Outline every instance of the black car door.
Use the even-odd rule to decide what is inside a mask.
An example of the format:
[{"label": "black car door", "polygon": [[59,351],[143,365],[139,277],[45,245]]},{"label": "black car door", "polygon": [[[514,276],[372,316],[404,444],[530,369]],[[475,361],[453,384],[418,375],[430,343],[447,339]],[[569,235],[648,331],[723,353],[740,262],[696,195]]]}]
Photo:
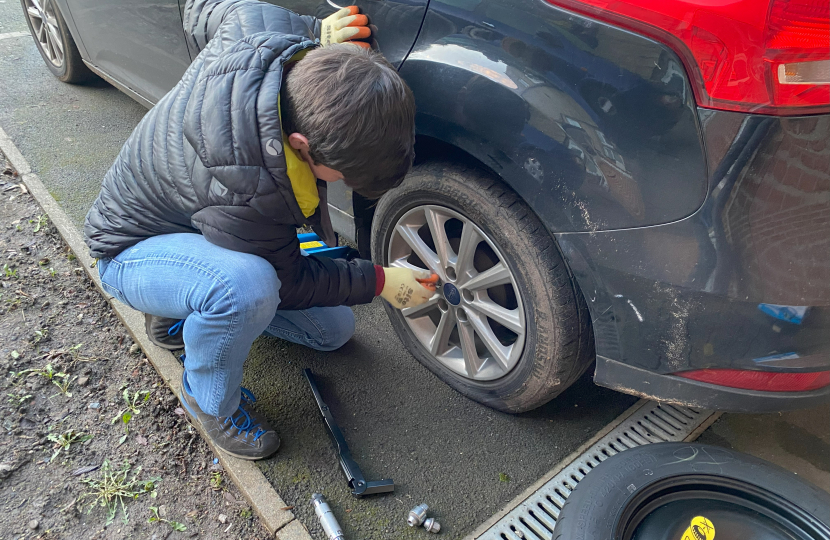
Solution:
[{"label": "black car door", "polygon": [[162,97],[178,82],[191,61],[185,41],[179,4],[177,0],[67,0],[67,4],[90,62],[118,82],[154,103]]}]

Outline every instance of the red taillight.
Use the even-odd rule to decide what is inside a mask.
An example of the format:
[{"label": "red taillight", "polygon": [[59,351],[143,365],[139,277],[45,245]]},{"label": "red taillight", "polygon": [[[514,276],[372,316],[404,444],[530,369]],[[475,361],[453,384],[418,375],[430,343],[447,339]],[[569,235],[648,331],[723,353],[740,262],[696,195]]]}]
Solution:
[{"label": "red taillight", "polygon": [[779,115],[798,115],[830,112],[830,0],[737,0],[729,2],[706,0],[547,0],[552,3],[651,37],[672,47],[684,63],[690,76],[698,105],[709,108]]},{"label": "red taillight", "polygon": [[814,390],[830,385],[830,371],[802,373],[788,373],[753,371],[730,369],[702,369],[675,373],[678,376],[698,381],[727,387],[770,392],[793,392]]},{"label": "red taillight", "polygon": [[822,106],[827,107],[830,102],[830,0],[774,0],[770,8],[766,30],[766,49],[767,77],[773,104],[780,107]]}]

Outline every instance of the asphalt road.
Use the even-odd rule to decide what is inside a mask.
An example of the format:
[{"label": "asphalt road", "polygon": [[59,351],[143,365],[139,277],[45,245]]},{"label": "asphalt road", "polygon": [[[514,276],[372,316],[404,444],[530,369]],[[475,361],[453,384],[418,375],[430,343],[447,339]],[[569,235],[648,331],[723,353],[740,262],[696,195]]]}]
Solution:
[{"label": "asphalt road", "polygon": [[[260,463],[267,477],[316,538],[323,538],[308,502],[313,491],[325,493],[349,538],[423,538],[425,531],[408,529],[404,523],[409,508],[425,501],[442,524],[444,538],[461,538],[498,510],[626,408],[635,399],[593,386],[588,375],[547,406],[521,416],[504,415],[470,401],[448,388],[403,350],[379,302],[355,308],[358,330],[352,342],[334,353],[320,353],[275,339],[261,338],[255,343],[246,365],[246,385],[253,390],[284,441],[276,458]],[[104,82],[76,87],[60,83],[47,71],[30,37],[0,38],[0,126],[8,133],[51,192],[79,227],[98,190],[101,179],[145,109]],[[316,372],[325,397],[343,427],[356,458],[369,478],[392,477],[397,484],[395,494],[356,500],[350,495],[301,370],[309,366]],[[19,1],[0,0],[0,34],[26,30]]]}]

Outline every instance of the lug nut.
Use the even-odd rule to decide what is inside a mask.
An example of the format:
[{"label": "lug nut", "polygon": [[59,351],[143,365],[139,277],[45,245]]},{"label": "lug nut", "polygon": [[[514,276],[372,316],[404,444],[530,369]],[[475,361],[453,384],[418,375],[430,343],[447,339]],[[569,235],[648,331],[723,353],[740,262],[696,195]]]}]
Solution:
[{"label": "lug nut", "polygon": [[426,530],[431,533],[438,533],[441,528],[440,524],[433,518],[429,518],[424,521],[423,525]]},{"label": "lug nut", "polygon": [[426,513],[429,507],[425,504],[420,504],[414,508],[410,511],[408,516],[407,523],[410,527],[415,527],[419,526],[424,523],[426,517]]}]

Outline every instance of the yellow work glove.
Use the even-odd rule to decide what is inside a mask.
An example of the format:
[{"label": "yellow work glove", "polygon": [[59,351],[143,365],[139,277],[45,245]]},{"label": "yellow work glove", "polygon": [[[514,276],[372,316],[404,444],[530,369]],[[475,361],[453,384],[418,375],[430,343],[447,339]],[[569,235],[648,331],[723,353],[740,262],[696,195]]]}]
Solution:
[{"label": "yellow work glove", "polygon": [[397,309],[401,309],[415,306],[425,303],[435,294],[438,276],[426,270],[416,270],[394,267],[396,268],[383,268],[385,281],[380,296]]},{"label": "yellow work glove", "polygon": [[368,25],[369,21],[366,15],[359,14],[359,8],[355,6],[349,6],[339,10],[321,21],[321,40],[322,46],[327,46],[332,44],[348,42],[366,48],[370,47],[369,43],[351,40],[365,39],[371,36],[371,31]]}]

